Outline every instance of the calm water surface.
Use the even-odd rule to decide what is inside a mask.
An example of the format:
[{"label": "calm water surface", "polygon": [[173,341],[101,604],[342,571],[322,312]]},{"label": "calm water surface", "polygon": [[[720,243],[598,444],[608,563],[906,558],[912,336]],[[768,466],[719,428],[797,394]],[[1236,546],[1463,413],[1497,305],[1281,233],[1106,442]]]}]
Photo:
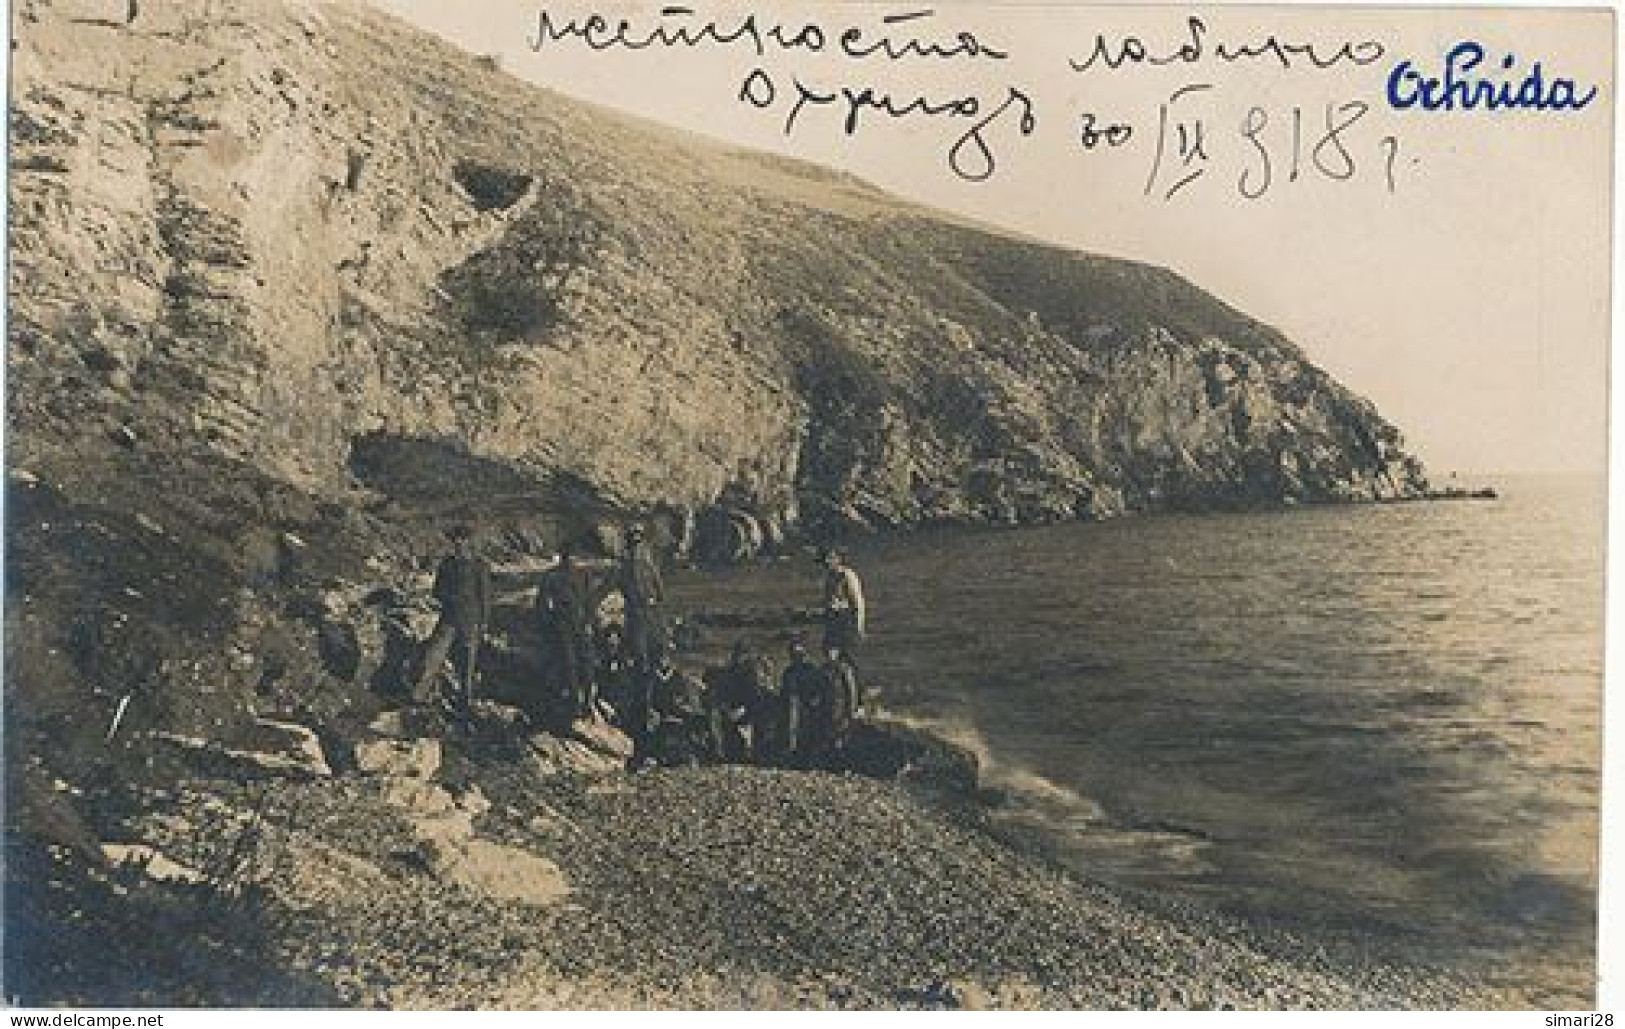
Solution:
[{"label": "calm water surface", "polygon": [[[1261,514],[1148,518],[1017,531],[965,530],[875,542],[854,551],[873,606],[865,668],[891,708],[956,733],[981,749],[1005,801],[998,816],[1010,829],[1037,836],[1085,877],[1156,888],[1258,916],[1514,950],[1530,944],[1577,969],[1591,960],[1595,901],[1603,617],[1604,486],[1559,479],[1507,481],[1500,501],[1306,509]],[[817,603],[817,569],[801,561],[680,578],[676,594],[692,607],[746,609]]]}]

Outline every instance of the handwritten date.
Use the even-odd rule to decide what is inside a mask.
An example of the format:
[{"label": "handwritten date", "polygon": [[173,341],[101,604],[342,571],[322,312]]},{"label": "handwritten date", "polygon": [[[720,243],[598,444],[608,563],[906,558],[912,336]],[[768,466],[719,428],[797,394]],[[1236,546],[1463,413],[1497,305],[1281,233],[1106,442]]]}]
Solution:
[{"label": "handwritten date", "polygon": [[[1328,103],[1323,107],[1323,123],[1305,132],[1304,108],[1292,107],[1290,114],[1291,149],[1285,159],[1276,160],[1269,113],[1260,106],[1249,107],[1240,130],[1251,150],[1249,165],[1240,174],[1237,185],[1239,195],[1250,200],[1261,199],[1284,172],[1288,182],[1297,182],[1302,175],[1312,171],[1330,180],[1347,181],[1355,177],[1359,169],[1354,140],[1356,126],[1370,113],[1371,105],[1358,99],[1340,103]],[[1377,138],[1376,145],[1387,192],[1396,190],[1395,171],[1399,153],[1398,136],[1388,134]]]},{"label": "handwritten date", "polygon": [[1168,203],[1206,179],[1226,180],[1242,200],[1257,201],[1286,186],[1308,179],[1345,183],[1363,175],[1380,174],[1383,187],[1391,193],[1397,190],[1401,146],[1397,135],[1381,133],[1367,122],[1373,105],[1357,99],[1271,109],[1253,103],[1239,117],[1215,109],[1213,83],[1193,83],[1174,91],[1157,109],[1154,125],[1144,128],[1087,110],[1078,117],[1077,143],[1083,152],[1105,154],[1136,149],[1129,144],[1142,140],[1150,155],[1142,195]]}]

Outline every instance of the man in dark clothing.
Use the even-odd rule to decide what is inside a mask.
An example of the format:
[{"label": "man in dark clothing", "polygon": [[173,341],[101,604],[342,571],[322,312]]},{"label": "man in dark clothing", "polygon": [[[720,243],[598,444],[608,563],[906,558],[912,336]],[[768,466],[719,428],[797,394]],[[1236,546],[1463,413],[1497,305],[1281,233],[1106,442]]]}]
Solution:
[{"label": "man in dark clothing", "polygon": [[574,565],[571,547],[565,543],[560,550],[558,564],[543,576],[537,597],[536,608],[543,665],[544,691],[548,699],[562,698],[569,704],[575,718],[590,717],[596,699],[595,662],[589,600],[590,589],[583,570]]},{"label": "man in dark clothing", "polygon": [[664,600],[664,586],[659,569],[647,546],[642,526],[634,525],[627,530],[627,544],[622,558],[619,581],[625,607],[625,643],[634,671],[644,672],[652,671],[666,642],[661,608]]},{"label": "man in dark clothing", "polygon": [[595,680],[599,694],[612,711],[614,724],[631,734],[635,720],[633,710],[638,683],[627,662],[624,651],[622,628],[617,622],[599,627],[594,636]]},{"label": "man in dark clothing", "polygon": [[766,765],[782,763],[790,753],[785,699],[782,693],[779,680],[766,660],[757,657],[753,662],[753,674],[757,682],[756,697],[749,710],[751,756],[756,763]]},{"label": "man in dark clothing", "polygon": [[712,757],[710,728],[704,684],[678,669],[669,654],[658,655],[655,668],[642,676],[643,715],[640,721],[644,731],[634,738],[634,765],[652,760],[664,765],[697,764]]},{"label": "man in dark clothing", "polygon": [[789,663],[782,674],[780,691],[784,713],[782,726],[784,751],[800,765],[815,764],[839,744],[842,734],[837,683],[829,667],[811,662],[806,645],[798,638],[789,644]]},{"label": "man in dark clothing", "polygon": [[458,525],[449,534],[453,542],[453,552],[441,561],[434,580],[433,595],[440,605],[439,618],[425,646],[423,664],[412,696],[421,703],[431,697],[435,681],[449,653],[456,667],[458,682],[454,704],[459,718],[466,720],[471,699],[479,651],[490,616],[492,597],[491,569],[488,561],[478,553],[472,528]]},{"label": "man in dark clothing", "polygon": [[753,757],[758,760],[771,752],[769,740],[777,718],[777,691],[770,671],[743,640],[734,644],[728,665],[707,672],[714,746],[719,759],[725,762],[737,763]]}]

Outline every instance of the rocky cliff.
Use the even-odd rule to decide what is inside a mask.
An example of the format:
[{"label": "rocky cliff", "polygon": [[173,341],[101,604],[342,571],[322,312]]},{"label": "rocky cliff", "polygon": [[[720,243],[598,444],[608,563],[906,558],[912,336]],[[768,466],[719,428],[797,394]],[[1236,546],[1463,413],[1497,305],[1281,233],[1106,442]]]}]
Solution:
[{"label": "rocky cliff", "polygon": [[6,605],[9,731],[65,760],[96,760],[122,697],[137,728],[208,734],[250,725],[254,708],[324,725],[366,692],[362,688],[402,660],[428,611],[410,609],[447,519],[479,518],[502,558],[551,553],[558,540],[639,514],[707,557],[733,557],[786,537],[945,521],[1035,522],[1153,510],[1404,497],[1425,487],[1396,430],[1279,335],[1166,271],[1000,236],[912,207],[841,174],[710,144],[558,97],[365,7],[271,0],[131,6],[119,0],[28,0],[14,8]]},{"label": "rocky cliff", "polygon": [[[938,1004],[947,993],[896,990],[966,957],[941,926],[943,895],[992,900],[948,907],[978,951],[991,926],[1019,926],[1003,954],[1055,954],[1056,983],[1090,984],[1025,1003],[1163,1003],[1070,928],[1120,918],[1030,860],[1009,855],[955,823],[934,830],[909,794],[849,779],[734,770],[709,778],[647,776],[595,793],[547,775],[500,793],[518,765],[502,747],[471,746],[412,790],[368,767],[429,623],[425,575],[446,520],[479,518],[503,563],[480,687],[492,712],[539,681],[529,644],[534,572],[563,536],[649,515],[702,556],[733,556],[781,536],[955,521],[1038,522],[1145,511],[1409,497],[1426,489],[1396,430],[1276,333],[1164,270],[1057,249],[963,225],[826,170],[719,147],[555,96],[364,7],[270,0],[129,5],[123,0],[25,0],[13,6],[5,635],[7,981],[37,1002],[605,1003],[579,982],[603,969],[750,971],[756,954],[811,947],[767,968],[787,984],[837,969],[832,1004]],[[832,943],[824,915],[845,888],[835,870],[881,855],[891,863],[866,922],[921,945],[917,954]],[[518,846],[562,860],[586,907],[542,909],[492,897]],[[740,896],[732,851],[638,831],[771,822],[754,892]],[[156,842],[211,880],[160,886],[109,861]],[[1254,990],[1303,980],[1223,944],[1237,996],[1296,1003]],[[503,1000],[488,988],[533,957],[549,982]],[[732,979],[721,993],[640,993],[633,1003],[737,1003]],[[1126,940],[1180,938],[1137,916],[1110,930]],[[247,881],[243,853],[294,856]],[[824,861],[809,894],[801,851]],[[440,748],[401,729],[407,754]]]},{"label": "rocky cliff", "polygon": [[363,6],[276,0],[129,5],[121,0],[27,0],[14,8],[7,442],[7,733],[21,751],[48,754],[58,772],[107,777],[107,745],[152,730],[224,739],[263,712],[328,727],[406,659],[429,611],[412,606],[447,519],[481,519],[501,558],[550,554],[562,536],[648,516],[703,556],[732,557],[785,536],[950,521],[1030,522],[1156,510],[1413,496],[1425,485],[1396,430],[1274,332],[1161,269],[1070,252],[967,227],[827,170],[724,148],[561,98]]},{"label": "rocky cliff", "polygon": [[698,141],[564,99],[364,7],[264,1],[207,8],[197,0],[150,7],[127,26],[123,2],[34,0],[16,8],[9,423],[14,464],[45,470],[111,447],[222,460],[307,495],[434,513],[469,503],[537,512],[577,498],[607,509],[744,510],[773,530],[956,520],[1044,521],[1144,510],[1413,496],[1425,483],[1393,426],[1314,366],[1285,338],[1166,271],[965,228],[836,173]]}]

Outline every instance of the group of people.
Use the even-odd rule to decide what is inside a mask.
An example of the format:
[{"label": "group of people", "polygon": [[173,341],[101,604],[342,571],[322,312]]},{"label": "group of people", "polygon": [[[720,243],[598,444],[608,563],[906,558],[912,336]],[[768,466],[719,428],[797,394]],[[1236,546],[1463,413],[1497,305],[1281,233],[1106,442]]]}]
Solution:
[{"label": "group of people", "polygon": [[[803,637],[791,637],[783,667],[777,671],[745,642],[735,643],[728,662],[697,677],[677,667],[662,575],[641,526],[629,527],[620,557],[608,576],[578,564],[569,545],[561,546],[557,564],[542,575],[532,613],[540,670],[533,694],[533,713],[564,710],[572,719],[605,715],[633,739],[635,764],[685,764],[711,762],[811,765],[825,760],[842,749],[863,703],[855,654],[866,632],[866,607],[861,581],[839,548],[824,549],[823,658],[816,661]],[[455,672],[451,706],[458,719],[466,721],[493,599],[490,563],[479,553],[471,528],[460,526],[451,531],[453,549],[438,566],[432,590],[441,614],[425,645],[412,696],[420,702],[433,697],[448,657]],[[607,599],[620,596],[620,621],[600,617]]]},{"label": "group of people", "polygon": [[864,700],[850,656],[828,651],[825,661],[814,661],[805,642],[798,636],[791,639],[783,670],[775,673],[770,662],[742,641],[734,645],[729,661],[697,678],[677,668],[668,656],[647,679],[633,679],[618,721],[634,740],[634,764],[688,765],[706,763],[744,763],[804,767],[816,766],[835,759],[845,745]]}]

